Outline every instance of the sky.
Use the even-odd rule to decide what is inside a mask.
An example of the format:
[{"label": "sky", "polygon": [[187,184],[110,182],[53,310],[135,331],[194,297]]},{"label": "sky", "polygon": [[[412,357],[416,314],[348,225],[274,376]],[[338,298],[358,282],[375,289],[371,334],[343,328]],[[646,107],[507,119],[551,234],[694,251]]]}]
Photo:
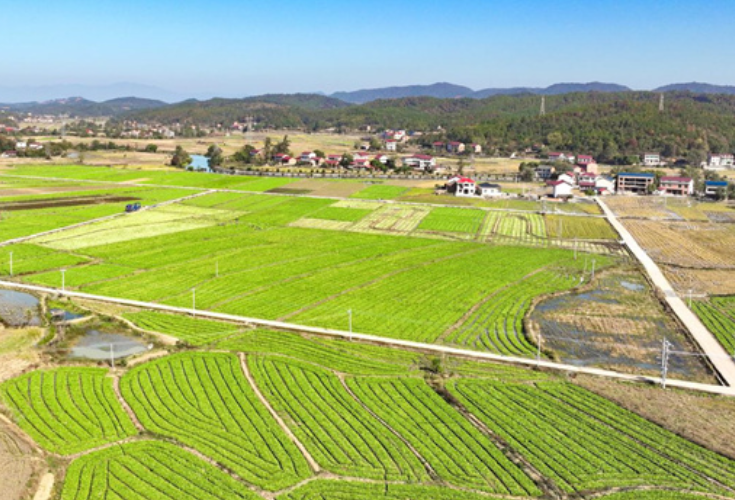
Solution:
[{"label": "sky", "polygon": [[372,1],[330,0],[275,0],[256,2],[245,0],[38,0],[34,2],[3,2],[3,64],[0,70],[0,87],[37,87],[64,84],[101,85],[128,82],[159,87],[186,97],[240,97],[266,93],[323,92],[447,81],[477,89],[492,87],[547,86],[554,83],[599,81],[619,83],[638,89],[651,89],[664,84],[693,81],[735,85],[735,44],[729,38],[729,21],[735,17],[735,3],[731,0],[557,0],[553,1],[437,0]]}]

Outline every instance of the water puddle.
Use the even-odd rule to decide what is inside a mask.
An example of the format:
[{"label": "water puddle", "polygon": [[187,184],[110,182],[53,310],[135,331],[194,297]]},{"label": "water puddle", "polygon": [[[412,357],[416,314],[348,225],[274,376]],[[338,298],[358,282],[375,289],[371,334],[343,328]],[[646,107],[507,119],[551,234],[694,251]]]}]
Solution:
[{"label": "water puddle", "polygon": [[51,309],[50,312],[52,317],[54,321],[62,321],[67,322],[86,317],[88,315],[68,311],[61,309]]},{"label": "water puddle", "polygon": [[669,374],[675,377],[706,381],[711,381],[710,375],[687,336],[672,322],[647,286],[629,275],[615,274],[602,278],[593,290],[550,298],[537,305],[529,318],[536,331],[540,331],[546,347],[554,352],[561,362],[578,366],[596,366],[624,372],[656,375],[660,373],[662,344],[664,336],[673,344],[672,351],[676,352],[669,359]]},{"label": "water puddle", "polygon": [[40,313],[39,301],[35,296],[20,292],[0,289],[0,319],[5,324],[11,327],[40,326],[42,323]]},{"label": "water puddle", "polygon": [[92,329],[86,331],[84,335],[75,341],[69,355],[72,358],[81,358],[99,361],[103,360],[118,359],[124,358],[148,350],[148,347],[142,340],[119,334],[102,332]]}]

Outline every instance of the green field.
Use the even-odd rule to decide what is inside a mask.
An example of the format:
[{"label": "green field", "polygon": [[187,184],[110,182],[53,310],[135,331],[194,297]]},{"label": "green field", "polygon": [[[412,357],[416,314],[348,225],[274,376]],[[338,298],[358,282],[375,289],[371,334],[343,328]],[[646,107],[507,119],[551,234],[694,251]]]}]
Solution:
[{"label": "green field", "polygon": [[106,377],[107,371],[103,369],[87,368],[62,368],[48,371],[35,371],[4,383],[0,387],[0,394],[5,405],[9,408],[23,430],[47,450],[67,455],[117,441],[136,434],[135,428],[115,397],[111,379]]},{"label": "green field", "polygon": [[735,354],[735,310],[733,307],[734,303],[732,297],[715,297],[708,301],[696,301],[692,302],[692,309],[697,314],[709,331],[715,335],[727,352]]},{"label": "green field", "polygon": [[148,331],[162,333],[175,337],[191,345],[198,346],[208,344],[233,335],[241,331],[242,327],[235,325],[187,316],[163,313],[152,311],[139,311],[141,312],[123,314],[123,317],[142,329]]}]

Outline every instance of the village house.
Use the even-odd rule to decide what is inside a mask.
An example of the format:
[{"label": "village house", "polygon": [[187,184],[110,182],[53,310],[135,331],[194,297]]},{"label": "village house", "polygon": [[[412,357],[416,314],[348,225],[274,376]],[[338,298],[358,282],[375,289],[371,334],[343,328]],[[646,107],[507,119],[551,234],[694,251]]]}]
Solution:
[{"label": "village house", "polygon": [[502,187],[498,184],[484,182],[477,185],[477,190],[480,196],[486,198],[490,198],[502,196]]},{"label": "village house", "polygon": [[558,180],[554,181],[547,181],[547,185],[549,189],[548,195],[553,198],[569,198],[573,196],[572,194],[573,186],[567,182],[563,180]]},{"label": "village house", "polygon": [[436,153],[440,153],[444,151],[446,147],[445,143],[440,141],[436,141],[432,143],[432,148]]},{"label": "village house", "polygon": [[386,165],[389,159],[389,158],[387,155],[383,154],[378,154],[372,159],[377,161],[384,165]]},{"label": "village house", "polygon": [[416,170],[424,171],[429,170],[433,170],[436,165],[436,162],[433,156],[417,154],[412,156],[403,158],[403,164],[406,166]]},{"label": "village house", "polygon": [[325,164],[330,167],[335,167],[339,166],[342,160],[343,156],[344,155],[338,154],[329,154],[326,159]]},{"label": "village house", "polygon": [[663,165],[660,154],[656,153],[644,153],[642,157],[642,164],[645,166],[659,166]]},{"label": "village house", "polygon": [[5,158],[16,158],[18,155],[17,151],[13,150],[6,150],[8,151],[4,151],[0,157]]},{"label": "village house", "polygon": [[28,149],[30,150],[37,151],[42,150],[45,148],[44,147],[41,143],[33,142],[28,144]]},{"label": "village house", "polygon": [[27,147],[27,142],[23,141],[17,141],[15,145],[15,149],[18,151],[22,151],[26,149]]},{"label": "village house", "polygon": [[317,157],[317,156],[314,152],[308,151],[304,151],[300,156],[299,161],[305,163],[312,163]]},{"label": "village house", "polygon": [[590,190],[594,191],[596,187],[597,175],[593,173],[588,173],[584,172],[586,173],[581,173],[578,177],[578,185],[581,190],[586,191]]},{"label": "village house", "polygon": [[689,196],[694,194],[694,183],[693,179],[689,177],[669,176],[665,176],[660,178],[659,190],[665,194],[677,196]]},{"label": "village house", "polygon": [[705,181],[705,188],[704,192],[705,196],[713,198],[717,197],[721,189],[722,190],[727,190],[728,186],[728,181]]},{"label": "village house", "polygon": [[474,143],[470,145],[470,147],[473,153],[476,154],[482,154],[482,147],[480,144]]},{"label": "village house", "polygon": [[464,152],[466,148],[465,144],[461,142],[456,141],[452,141],[447,144],[447,150],[449,153],[460,154]]},{"label": "village house", "polygon": [[550,179],[555,172],[555,167],[551,165],[539,165],[535,170],[535,174],[536,178],[542,180],[546,180]]},{"label": "village house", "polygon": [[272,158],[273,162],[282,165],[295,165],[297,160],[286,154],[278,153],[280,154],[275,154]]},{"label": "village house", "polygon": [[727,169],[731,169],[735,164],[735,156],[731,154],[708,154],[707,168],[712,170]]},{"label": "village house", "polygon": [[397,141],[393,139],[390,139],[385,141],[385,149],[388,151],[393,151],[393,152],[397,151]]},{"label": "village house", "polygon": [[447,192],[455,194],[458,197],[475,197],[477,193],[477,187],[475,181],[470,178],[462,176],[453,176],[446,184]]},{"label": "village house", "polygon": [[548,154],[548,158],[550,162],[558,162],[565,161],[570,163],[574,163],[574,155],[568,155],[564,153],[560,152],[552,152]]},{"label": "village house", "polygon": [[576,179],[576,178],[573,172],[564,172],[557,177],[557,181],[558,180],[565,182],[571,186],[575,186],[577,184]]},{"label": "village house", "polygon": [[617,192],[622,194],[628,192],[642,194],[648,193],[649,187],[654,185],[655,179],[654,174],[644,173],[620,173],[617,177]]},{"label": "village house", "polygon": [[591,164],[596,163],[593,157],[589,155],[578,155],[576,158],[576,164],[582,166],[588,165]]},{"label": "village house", "polygon": [[595,181],[595,190],[598,195],[615,194],[615,180],[609,177],[598,176]]}]

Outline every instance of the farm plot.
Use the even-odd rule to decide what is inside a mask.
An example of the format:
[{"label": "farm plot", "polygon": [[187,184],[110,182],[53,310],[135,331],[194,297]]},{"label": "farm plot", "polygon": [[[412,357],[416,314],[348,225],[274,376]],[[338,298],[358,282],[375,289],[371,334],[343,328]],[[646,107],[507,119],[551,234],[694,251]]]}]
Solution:
[{"label": "farm plot", "polygon": [[19,275],[42,272],[47,270],[73,266],[83,264],[89,261],[87,257],[65,253],[59,253],[52,249],[30,244],[24,243],[0,248],[0,274],[6,276],[10,275],[10,267],[11,253],[12,251],[13,271],[13,275]]},{"label": "farm plot", "polygon": [[409,189],[401,186],[385,185],[379,184],[381,185],[373,185],[359,191],[351,195],[350,198],[359,199],[389,200],[397,198],[408,191]]},{"label": "farm plot", "polygon": [[541,494],[536,486],[520,469],[504,456],[491,440],[476,429],[437,394],[421,379],[354,378],[346,380],[356,396],[389,425],[403,436],[428,462],[441,479],[451,484],[488,492],[520,496]]},{"label": "farm plot", "polygon": [[489,212],[481,232],[486,241],[491,241],[497,244],[514,245],[546,246],[548,243],[546,239],[546,230],[544,220],[539,214],[526,214],[510,212]]},{"label": "farm plot", "polygon": [[236,215],[231,212],[212,209],[187,207],[183,205],[173,205],[137,213],[128,214],[118,218],[64,231],[32,240],[34,243],[61,250],[79,250],[87,247],[127,241],[142,238],[206,227],[234,219]]},{"label": "farm plot", "polygon": [[733,319],[733,312],[731,307],[723,307],[721,302],[717,300],[720,298],[713,298],[710,302],[704,301],[694,301],[692,304],[692,309],[702,321],[709,331],[713,333],[726,351],[735,355],[735,319]]},{"label": "farm plot", "polygon": [[[392,484],[372,483],[361,481],[316,480],[285,494],[279,496],[276,500],[374,500],[378,499],[393,500],[488,500],[503,498],[494,496],[467,491],[424,485]],[[697,500],[695,497],[690,500]],[[671,500],[676,500],[672,496]]]},{"label": "farm plot", "polygon": [[428,475],[417,458],[406,445],[375,419],[356,401],[349,395],[336,376],[312,365],[294,361],[257,357],[250,363],[256,380],[275,410],[281,415],[320,466],[336,474],[394,481],[416,482],[428,479]]},{"label": "farm plot", "polygon": [[187,353],[162,358],[133,369],[120,380],[122,393],[144,426],[151,431],[179,441],[196,449],[226,466],[248,482],[265,489],[276,490],[292,485],[310,475],[306,461],[259,400],[245,378],[236,356],[227,354]]},{"label": "farm plot", "polygon": [[615,196],[605,198],[605,202],[619,218],[629,218],[659,220],[683,220],[683,217],[670,210],[665,204],[669,201],[658,197],[626,196]]},{"label": "farm plot", "polygon": [[[593,406],[580,408],[565,398],[568,393],[577,401],[592,401],[595,396],[581,389],[577,389],[562,383],[539,383],[541,389],[528,385],[484,382],[464,380],[452,384],[451,389],[457,395],[473,414],[477,415],[493,432],[498,434],[526,457],[544,476],[552,479],[557,486],[567,493],[616,487],[651,486],[675,486],[706,491],[718,490],[704,476],[691,472],[688,468],[691,464],[685,459],[684,467],[678,463],[679,456],[670,457],[661,447],[640,443],[636,436],[617,429],[610,429],[605,421],[597,417],[598,411]],[[630,420],[625,411],[611,404],[604,410],[611,419]],[[723,461],[719,466],[728,467],[727,461]]]},{"label": "farm plot", "polygon": [[367,345],[322,339],[307,339],[296,333],[259,329],[254,329],[217,343],[217,348],[252,354],[268,354],[284,356],[312,363],[339,372],[358,375],[404,375],[417,369],[419,356],[409,352]]},{"label": "farm plot", "polygon": [[735,268],[735,254],[731,251],[735,244],[735,231],[721,224],[683,223],[665,223],[649,221],[631,220],[625,220],[624,223],[636,239],[645,249],[654,260],[661,263],[684,267],[699,268]]},{"label": "farm plot", "polygon": [[237,325],[174,314],[169,314],[152,311],[142,311],[140,312],[124,314],[123,317],[142,329],[172,336],[184,341],[190,345],[199,346],[211,343],[239,332],[243,328]]},{"label": "farm plot", "polygon": [[354,224],[352,229],[356,231],[367,232],[377,232],[407,234],[417,228],[422,220],[431,210],[425,207],[413,207],[397,205],[386,205]]},{"label": "farm plot", "polygon": [[612,227],[605,218],[591,217],[546,215],[545,220],[548,231],[549,238],[555,238],[589,240],[617,240],[618,236]]},{"label": "farm plot", "polygon": [[123,439],[136,433],[133,424],[123,410],[114,393],[111,380],[104,369],[88,368],[61,368],[48,371],[35,371],[5,382],[0,387],[0,393],[4,402],[12,411],[13,417],[21,427],[41,445],[48,450],[62,454],[71,454]]},{"label": "farm plot", "polygon": [[330,206],[317,211],[311,215],[312,218],[324,220],[350,222],[356,222],[373,212],[373,209],[365,209],[338,207]]},{"label": "farm plot", "polygon": [[[58,269],[62,267],[65,269],[64,282],[65,286],[74,287],[81,287],[93,283],[121,277],[135,272],[136,270],[128,267],[108,264],[95,264],[79,267],[68,267],[81,262],[73,262],[65,263],[44,259],[43,261],[45,266],[51,265],[58,270],[34,274],[25,278],[25,280],[31,283],[45,286],[61,288],[62,284],[62,276]],[[60,257],[65,256],[72,257],[68,254],[55,254]]]},{"label": "farm plot", "polygon": [[464,233],[474,237],[478,230],[485,216],[485,212],[480,210],[457,208],[433,208],[429,214],[423,219],[417,228],[418,231],[437,232]]},{"label": "farm plot", "polygon": [[681,294],[688,294],[688,290],[692,290],[695,295],[705,294],[712,295],[735,295],[735,269],[696,269],[676,267],[674,266],[662,265],[661,267],[669,281],[677,292]]},{"label": "farm plot", "polygon": [[529,355],[534,353],[536,349],[531,340],[525,336],[523,322],[533,300],[539,296],[570,289],[579,283],[578,276],[569,274],[563,275],[550,271],[543,271],[527,277],[496,292],[485,298],[472,309],[468,315],[442,339],[446,343],[505,354],[518,355]]},{"label": "farm plot", "polygon": [[346,310],[352,310],[353,327],[358,331],[426,342],[433,342],[460,320],[478,303],[486,297],[544,266],[569,260],[569,253],[552,249],[541,252],[526,248],[516,248],[512,253],[503,247],[481,247],[476,250],[434,264],[410,268],[403,272],[334,298],[293,316],[290,320],[303,324],[341,329],[347,326]]},{"label": "farm plot", "polygon": [[256,500],[261,498],[245,486],[214,466],[186,451],[169,443],[154,441],[139,441],[109,448],[76,459],[68,468],[60,500],[95,500],[105,498],[120,500],[176,499],[181,500],[228,500],[233,499]]}]

